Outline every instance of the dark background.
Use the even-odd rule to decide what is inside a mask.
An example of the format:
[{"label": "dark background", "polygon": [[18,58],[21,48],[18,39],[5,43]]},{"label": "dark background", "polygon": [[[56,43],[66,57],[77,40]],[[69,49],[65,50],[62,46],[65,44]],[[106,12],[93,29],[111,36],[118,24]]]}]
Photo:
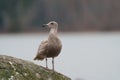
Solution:
[{"label": "dark background", "polygon": [[41,32],[42,27],[41,26],[42,24],[47,23],[52,20],[54,20],[58,22],[59,24],[60,31],[120,31],[120,0],[0,0],[0,33],[17,32]]}]

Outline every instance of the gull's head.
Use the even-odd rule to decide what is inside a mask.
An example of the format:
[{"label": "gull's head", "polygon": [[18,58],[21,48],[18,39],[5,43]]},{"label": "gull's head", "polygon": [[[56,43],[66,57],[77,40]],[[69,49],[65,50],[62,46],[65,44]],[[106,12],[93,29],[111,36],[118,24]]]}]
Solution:
[{"label": "gull's head", "polygon": [[43,27],[56,28],[58,27],[58,23],[54,21],[50,21],[49,23],[45,24],[43,24]]}]

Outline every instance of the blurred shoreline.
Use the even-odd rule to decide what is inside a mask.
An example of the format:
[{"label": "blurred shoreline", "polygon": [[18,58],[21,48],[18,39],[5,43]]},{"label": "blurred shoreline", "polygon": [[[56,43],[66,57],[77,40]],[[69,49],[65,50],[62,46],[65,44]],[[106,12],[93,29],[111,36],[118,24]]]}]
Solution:
[{"label": "blurred shoreline", "polygon": [[[87,31],[64,31],[58,30],[58,32],[62,34],[63,32],[63,34],[66,33],[64,34],[75,33],[120,33],[120,31],[119,30],[111,31],[92,31],[94,30],[90,31],[91,30]],[[21,32],[23,31],[19,32],[0,32],[0,36],[2,34],[38,34],[45,33],[49,33],[49,30],[45,30],[41,31],[25,31]]]}]

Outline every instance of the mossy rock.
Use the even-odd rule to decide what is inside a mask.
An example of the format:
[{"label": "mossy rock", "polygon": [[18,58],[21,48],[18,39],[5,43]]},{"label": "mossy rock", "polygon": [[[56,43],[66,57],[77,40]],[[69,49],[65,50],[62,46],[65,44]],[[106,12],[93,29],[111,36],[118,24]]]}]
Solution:
[{"label": "mossy rock", "polygon": [[56,72],[54,72],[51,70],[45,68],[41,66],[35,64],[29,61],[27,61],[23,60],[8,56],[2,55],[0,55],[0,80],[71,80],[70,78],[66,77],[66,76]]}]

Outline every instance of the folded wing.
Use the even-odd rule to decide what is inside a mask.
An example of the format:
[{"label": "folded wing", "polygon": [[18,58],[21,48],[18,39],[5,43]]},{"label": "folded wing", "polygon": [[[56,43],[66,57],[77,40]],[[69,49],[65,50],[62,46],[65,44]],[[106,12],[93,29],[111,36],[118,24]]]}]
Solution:
[{"label": "folded wing", "polygon": [[46,57],[47,53],[48,49],[47,51],[48,40],[44,40],[46,41],[42,41],[38,49],[38,51],[36,57],[35,56],[34,60],[42,60]]}]

